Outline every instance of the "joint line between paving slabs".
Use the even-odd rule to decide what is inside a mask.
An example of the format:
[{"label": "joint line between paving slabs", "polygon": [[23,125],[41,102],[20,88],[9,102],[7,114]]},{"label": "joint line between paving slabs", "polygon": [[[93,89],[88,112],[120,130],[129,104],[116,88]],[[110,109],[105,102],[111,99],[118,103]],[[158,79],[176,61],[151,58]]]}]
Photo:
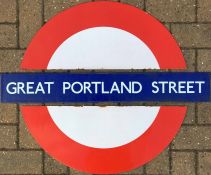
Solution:
[{"label": "joint line between paving slabs", "polygon": [[16,14],[17,12],[16,17],[16,21],[17,35],[17,48],[20,48],[20,42],[19,39],[20,41],[19,36],[19,32],[20,34],[19,29],[19,22],[20,24],[19,19],[19,0],[16,0]]},{"label": "joint line between paving slabs", "polygon": [[198,158],[198,151],[197,150],[193,151],[195,152],[195,158],[194,156],[195,162],[195,174],[198,175],[198,163],[199,165]]},{"label": "joint line between paving slabs", "polygon": [[17,134],[16,132],[16,139],[17,149],[20,149],[19,133],[20,133],[20,120],[19,116],[20,118],[20,113],[19,104],[16,104],[17,115],[16,113],[17,117],[16,121],[17,119],[16,123],[17,121],[17,125],[16,128],[17,126],[16,130]]},{"label": "joint line between paving slabs", "polygon": [[45,23],[45,5],[44,0],[42,0],[42,7],[41,11],[42,19],[42,27]]},{"label": "joint line between paving slabs", "polygon": [[42,152],[42,173],[45,174],[45,153],[43,149]]}]

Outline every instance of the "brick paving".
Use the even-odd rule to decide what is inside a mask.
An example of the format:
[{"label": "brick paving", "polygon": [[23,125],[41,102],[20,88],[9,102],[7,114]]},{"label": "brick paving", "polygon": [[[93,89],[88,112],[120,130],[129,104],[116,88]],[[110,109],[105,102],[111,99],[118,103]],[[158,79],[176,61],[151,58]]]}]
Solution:
[{"label": "brick paving", "polygon": [[[178,42],[182,50],[188,66],[188,71],[204,71],[211,72],[211,0],[121,0],[122,3],[130,4],[146,11],[154,16],[162,22],[174,36]],[[123,174],[144,175],[211,175],[211,103],[201,103],[199,104],[188,104],[188,112],[186,118],[180,131],[170,145],[156,158],[142,167],[130,172]],[[87,2],[90,0],[0,0],[0,72],[18,72],[21,59],[28,44],[37,30],[54,15],[63,10],[81,2]],[[39,147],[29,133],[21,117],[18,109],[18,105],[12,104],[0,104],[0,174],[56,174],[82,175],[84,174],[64,166],[52,158]]]}]

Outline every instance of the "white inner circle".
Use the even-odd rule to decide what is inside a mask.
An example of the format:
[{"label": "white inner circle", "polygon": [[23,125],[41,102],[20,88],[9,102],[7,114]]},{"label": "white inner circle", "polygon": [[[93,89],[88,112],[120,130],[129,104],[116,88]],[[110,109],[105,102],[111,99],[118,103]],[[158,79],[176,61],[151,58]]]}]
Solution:
[{"label": "white inner circle", "polygon": [[[120,29],[109,27],[95,27],[78,32],[63,42],[57,49],[53,55],[48,65],[47,69],[159,69],[158,63],[152,52],[145,43],[131,33]],[[72,106],[48,106],[48,110],[54,122],[63,133],[78,143],[95,148],[111,148],[124,145],[134,140],[140,136],[151,126],[157,115],[161,107],[127,106],[124,107],[112,106],[103,107],[91,106],[76,107]]]},{"label": "white inner circle", "polygon": [[77,33],[65,40],[57,49],[53,55],[48,65],[48,69],[160,69],[157,61],[151,50],[148,48],[146,44],[134,35],[126,31],[120,29],[109,27],[96,27],[84,30]]},{"label": "white inner circle", "polygon": [[134,140],[144,133],[151,125],[155,119],[159,111],[160,107],[131,106],[120,107],[116,106],[98,107],[100,106],[85,106],[81,107],[67,106],[57,107],[59,106],[48,106],[48,110],[53,120],[61,131],[70,138],[79,143],[88,146],[96,148],[111,148],[120,146],[128,143]]}]

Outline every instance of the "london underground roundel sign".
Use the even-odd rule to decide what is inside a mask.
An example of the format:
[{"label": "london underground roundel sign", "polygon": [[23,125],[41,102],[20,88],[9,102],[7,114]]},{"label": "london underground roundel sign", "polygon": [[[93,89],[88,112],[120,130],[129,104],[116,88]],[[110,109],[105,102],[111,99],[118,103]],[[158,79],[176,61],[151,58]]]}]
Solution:
[{"label": "london underground roundel sign", "polygon": [[[131,170],[140,166],[150,161],[166,148],[177,132],[180,127],[186,112],[186,107],[182,106],[155,106],[151,107],[141,106],[111,106],[103,107],[97,106],[92,106],[84,104],[86,106],[21,106],[21,112],[26,123],[30,131],[36,140],[46,152],[64,164],[75,169],[85,172],[97,174],[110,174],[119,173]],[[118,3],[110,2],[92,2],[79,5],[71,8],[57,15],[46,24],[40,30],[33,39],[26,52],[21,65],[21,69],[40,70],[64,70],[73,69],[77,72],[78,69],[98,69],[113,70],[118,69],[126,71],[132,69],[186,69],[185,62],[180,50],[175,41],[165,27],[152,17],[146,13],[134,7]]]}]

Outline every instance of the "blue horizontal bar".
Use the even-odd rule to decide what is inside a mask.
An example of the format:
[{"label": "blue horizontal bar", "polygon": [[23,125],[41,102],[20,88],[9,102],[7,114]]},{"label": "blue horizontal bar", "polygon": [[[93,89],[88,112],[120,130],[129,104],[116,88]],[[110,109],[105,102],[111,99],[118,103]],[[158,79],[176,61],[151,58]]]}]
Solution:
[{"label": "blue horizontal bar", "polygon": [[165,73],[150,72],[152,73],[22,73],[0,74],[1,86],[0,98],[1,102],[22,103],[39,103],[70,102],[137,102],[150,101],[152,102],[167,101],[195,102],[210,101],[210,78],[208,73],[185,72]]}]

